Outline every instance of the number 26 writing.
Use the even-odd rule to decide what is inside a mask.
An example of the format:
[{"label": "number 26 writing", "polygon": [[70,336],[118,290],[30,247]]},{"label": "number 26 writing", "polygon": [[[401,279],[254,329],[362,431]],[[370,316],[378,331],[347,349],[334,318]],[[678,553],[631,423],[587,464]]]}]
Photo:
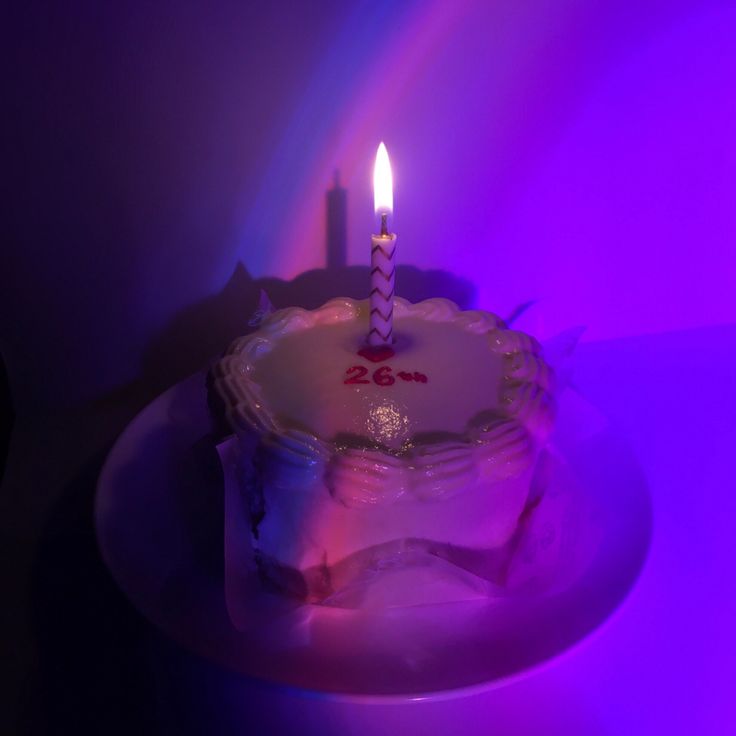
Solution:
[{"label": "number 26 writing", "polygon": [[350,385],[359,384],[369,384],[372,382],[380,386],[389,386],[394,384],[397,378],[405,382],[428,383],[428,377],[422,373],[416,372],[399,371],[394,375],[392,368],[389,366],[383,366],[377,369],[373,372],[370,380],[366,377],[369,372],[368,368],[359,365],[355,365],[347,369],[344,384]]}]

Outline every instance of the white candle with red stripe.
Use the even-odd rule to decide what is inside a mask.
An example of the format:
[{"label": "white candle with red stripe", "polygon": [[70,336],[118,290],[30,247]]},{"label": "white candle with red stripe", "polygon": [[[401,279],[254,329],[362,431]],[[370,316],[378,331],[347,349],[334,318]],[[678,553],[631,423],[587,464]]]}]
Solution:
[{"label": "white candle with red stripe", "polygon": [[381,219],[381,227],[380,234],[371,236],[371,273],[369,346],[389,346],[393,341],[393,310],[395,279],[395,263],[396,235],[388,232],[388,216],[393,212],[393,190],[390,163],[385,145],[382,141],[378,148],[374,171],[374,204],[376,213]]}]

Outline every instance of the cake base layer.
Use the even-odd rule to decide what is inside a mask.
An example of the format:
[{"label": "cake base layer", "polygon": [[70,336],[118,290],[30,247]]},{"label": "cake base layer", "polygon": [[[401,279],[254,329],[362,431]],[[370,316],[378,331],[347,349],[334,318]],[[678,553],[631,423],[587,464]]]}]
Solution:
[{"label": "cake base layer", "polygon": [[274,558],[259,553],[256,558],[258,569],[265,589],[280,593],[311,603],[320,603],[342,607],[378,607],[422,604],[474,598],[489,597],[496,588],[503,586],[514,546],[512,542],[499,548],[481,550],[413,538],[392,541],[357,552],[331,566],[320,565],[301,570],[286,566]]}]

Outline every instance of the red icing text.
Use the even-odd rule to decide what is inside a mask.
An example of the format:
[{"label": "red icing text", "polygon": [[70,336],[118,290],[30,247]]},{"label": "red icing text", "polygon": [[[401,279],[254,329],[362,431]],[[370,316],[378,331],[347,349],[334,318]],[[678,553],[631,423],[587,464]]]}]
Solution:
[{"label": "red icing text", "polygon": [[[397,378],[404,382],[428,383],[428,377],[424,374],[417,371],[410,372],[404,371],[400,371],[394,374],[391,366],[385,365],[373,371],[371,378],[373,383],[379,386],[390,386],[396,383]],[[369,374],[369,369],[363,366],[356,365],[347,369],[344,384],[368,384],[372,382],[365,377]]]},{"label": "red icing text", "polygon": [[362,378],[368,373],[368,369],[362,366],[354,366],[346,370],[346,372],[350,377],[344,380],[344,384],[368,384],[371,382]]},{"label": "red icing text", "polygon": [[398,374],[399,378],[405,381],[409,382],[413,381],[423,383],[427,383],[428,379],[426,375],[425,375],[416,371],[412,373],[401,371]]}]

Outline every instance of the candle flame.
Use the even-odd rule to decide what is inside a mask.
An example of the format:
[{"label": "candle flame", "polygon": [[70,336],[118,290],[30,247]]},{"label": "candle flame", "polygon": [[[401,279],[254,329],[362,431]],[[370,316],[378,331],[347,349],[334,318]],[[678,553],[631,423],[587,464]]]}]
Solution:
[{"label": "candle flame", "polygon": [[392,174],[387,149],[382,141],[377,150],[374,172],[374,205],[376,214],[391,214],[393,210],[393,193]]}]

